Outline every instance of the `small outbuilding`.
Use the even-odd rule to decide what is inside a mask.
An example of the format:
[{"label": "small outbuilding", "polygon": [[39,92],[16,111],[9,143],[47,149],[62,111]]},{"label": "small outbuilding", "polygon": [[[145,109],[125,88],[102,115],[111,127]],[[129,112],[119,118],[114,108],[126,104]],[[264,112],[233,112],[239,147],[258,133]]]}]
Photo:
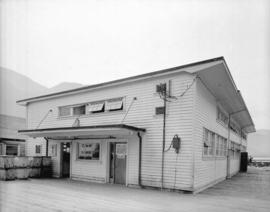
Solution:
[{"label": "small outbuilding", "polygon": [[53,176],[58,177],[68,177],[72,179],[103,183],[114,183],[129,186],[155,187],[157,188],[197,192],[225,179],[237,173],[240,167],[240,153],[246,151],[247,143],[247,134],[255,131],[254,124],[240,92],[235,85],[227,65],[223,57],[220,57],[186,65],[103,83],[16,101],[27,108],[27,129],[20,129],[19,133],[29,136],[26,142],[26,154],[30,156],[35,155],[47,155],[52,157],[53,163]]}]

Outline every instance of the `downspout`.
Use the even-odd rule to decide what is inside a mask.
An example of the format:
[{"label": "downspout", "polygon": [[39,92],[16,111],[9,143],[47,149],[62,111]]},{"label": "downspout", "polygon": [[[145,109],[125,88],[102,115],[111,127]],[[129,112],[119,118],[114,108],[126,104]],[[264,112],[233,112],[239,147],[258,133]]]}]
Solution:
[{"label": "downspout", "polygon": [[229,148],[230,140],[230,126],[231,118],[231,114],[229,114],[228,129],[228,134],[227,149],[227,176],[225,177],[230,178],[230,152]]},{"label": "downspout", "polygon": [[141,164],[142,158],[141,160],[142,155],[141,157],[142,153],[142,137],[140,133],[140,132],[137,133],[139,140],[139,163],[138,178],[138,183],[140,187],[141,185]]},{"label": "downspout", "polygon": [[46,137],[43,138],[46,140],[46,157],[48,157],[48,145],[49,139]]},{"label": "downspout", "polygon": [[163,189],[164,185],[163,186],[164,182],[164,159],[165,143],[165,136],[166,130],[165,132],[166,126],[166,95],[164,98],[164,106],[163,121],[163,134],[162,149],[162,160],[161,175],[161,189]]}]

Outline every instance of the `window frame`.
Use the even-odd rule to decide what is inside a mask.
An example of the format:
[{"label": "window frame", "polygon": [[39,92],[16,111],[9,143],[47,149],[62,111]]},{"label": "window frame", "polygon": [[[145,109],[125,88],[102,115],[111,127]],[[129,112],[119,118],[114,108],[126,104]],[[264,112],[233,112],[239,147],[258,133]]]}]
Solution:
[{"label": "window frame", "polygon": [[[72,116],[80,116],[88,114],[87,113],[87,109],[86,104],[81,104],[83,105],[78,105],[70,107],[72,108]],[[84,113],[82,114],[75,114],[76,107],[77,108],[82,108],[80,107],[84,107]]]},{"label": "window frame", "polygon": [[[101,142],[99,141],[90,141],[92,142],[86,141],[78,141],[76,144],[76,160],[81,161],[90,161],[88,162],[92,161],[91,162],[101,161]],[[99,146],[99,158],[97,159],[84,158],[80,158],[79,151],[80,151],[79,146],[79,145],[83,145],[81,144],[85,145],[89,145],[98,144]]]},{"label": "window frame", "polygon": [[[13,156],[11,155],[15,156],[18,156],[19,154],[19,145],[17,144],[6,144],[5,147],[5,151],[6,149],[5,153],[6,151],[5,155],[8,155]],[[6,154],[8,153],[7,149],[8,151],[8,147],[16,147],[16,155],[12,154]]]},{"label": "window frame", "polygon": [[[42,154],[42,145],[40,144],[36,144],[35,147],[35,154]],[[39,147],[39,152],[37,152],[37,151]]]}]

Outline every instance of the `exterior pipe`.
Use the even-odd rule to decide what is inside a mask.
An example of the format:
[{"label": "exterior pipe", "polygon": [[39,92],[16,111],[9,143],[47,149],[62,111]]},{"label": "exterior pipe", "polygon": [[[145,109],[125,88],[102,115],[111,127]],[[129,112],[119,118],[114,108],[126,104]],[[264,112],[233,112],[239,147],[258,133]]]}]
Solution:
[{"label": "exterior pipe", "polygon": [[231,118],[231,114],[229,114],[228,129],[228,134],[227,149],[227,176],[225,177],[230,178],[230,152],[229,148],[230,140],[230,126]]},{"label": "exterior pipe", "polygon": [[48,145],[49,139],[46,137],[43,138],[46,140],[46,157],[48,157]]},{"label": "exterior pipe", "polygon": [[142,153],[142,137],[140,133],[140,132],[137,133],[139,140],[139,163],[138,178],[138,183],[140,187],[141,185],[141,164],[142,158],[141,160],[142,155],[141,157]]},{"label": "exterior pipe", "polygon": [[166,129],[165,131],[166,127],[166,93],[164,96],[164,106],[163,121],[163,133],[162,148],[162,157],[161,172],[161,189],[165,188],[164,187],[164,159],[165,143],[165,137]]}]

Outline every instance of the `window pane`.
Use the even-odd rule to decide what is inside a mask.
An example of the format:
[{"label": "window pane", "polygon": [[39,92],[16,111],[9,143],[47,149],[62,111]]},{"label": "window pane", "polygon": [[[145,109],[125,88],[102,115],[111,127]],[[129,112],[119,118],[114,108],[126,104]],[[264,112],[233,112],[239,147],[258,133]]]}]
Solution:
[{"label": "window pane", "polygon": [[59,116],[70,116],[71,114],[71,112],[70,107],[60,107],[59,110]]},{"label": "window pane", "polygon": [[104,102],[100,103],[94,103],[90,104],[89,108],[89,112],[94,113],[100,112],[104,112]]},{"label": "window pane", "polygon": [[18,155],[18,146],[16,145],[6,145],[6,155]]},{"label": "window pane", "polygon": [[95,160],[99,160],[100,154],[100,144],[98,143],[78,143],[78,159],[82,159]]},{"label": "window pane", "polygon": [[42,153],[41,152],[41,145],[36,145],[35,149],[35,153],[38,154]]},{"label": "window pane", "polygon": [[106,102],[105,109],[107,111],[111,111],[122,110],[123,108],[123,103],[122,98],[119,99],[118,97],[117,99],[109,100]]},{"label": "window pane", "polygon": [[85,113],[85,105],[81,105],[83,106],[74,107],[73,110],[73,115],[84,115]]}]

